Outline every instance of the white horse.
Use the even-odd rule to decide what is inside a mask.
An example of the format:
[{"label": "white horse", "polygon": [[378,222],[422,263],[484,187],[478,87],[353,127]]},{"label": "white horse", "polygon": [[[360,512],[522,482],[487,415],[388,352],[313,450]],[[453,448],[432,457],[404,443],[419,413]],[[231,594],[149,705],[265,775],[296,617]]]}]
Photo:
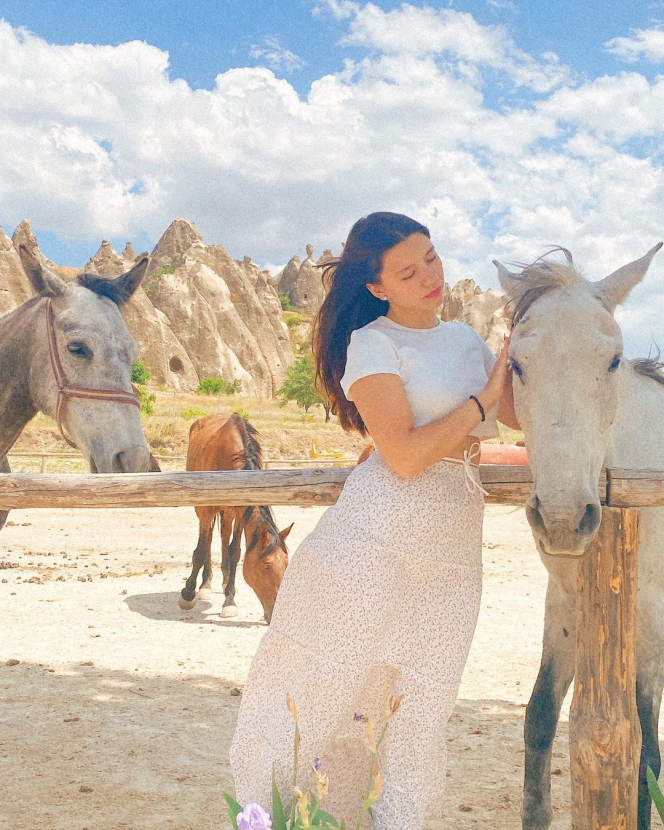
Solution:
[{"label": "white horse", "polygon": [[[525,435],[535,489],[525,508],[540,556],[549,573],[541,666],[525,718],[525,773],[522,824],[524,830],[546,830],[551,824],[551,748],[562,703],[575,672],[577,560],[594,536],[602,519],[598,483],[601,467],[664,469],[664,375],[658,371],[662,364],[652,360],[629,361],[624,358],[621,331],[612,314],[644,276],[661,243],[643,257],[597,282],[589,282],[576,273],[570,253],[562,248],[566,264],[541,259],[514,275],[497,262],[500,281],[514,310],[510,350],[516,410]],[[664,680],[664,507],[641,510],[637,646],[637,703],[643,738],[639,778],[638,830],[649,830],[651,823],[651,805],[645,781],[646,764],[659,774],[658,720]]]}]

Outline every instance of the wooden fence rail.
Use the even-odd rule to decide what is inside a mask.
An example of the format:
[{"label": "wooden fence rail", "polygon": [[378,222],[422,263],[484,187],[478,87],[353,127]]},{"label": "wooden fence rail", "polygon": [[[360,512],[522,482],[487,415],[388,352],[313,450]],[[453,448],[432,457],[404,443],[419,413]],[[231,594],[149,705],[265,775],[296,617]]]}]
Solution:
[{"label": "wooden fence rail", "polygon": [[[13,473],[0,476],[0,509],[64,507],[99,508],[210,505],[329,505],[335,502],[351,470],[347,468],[322,467],[313,469],[216,472],[186,472],[126,474],[31,474]],[[600,497],[603,505],[619,507],[643,507],[664,506],[664,471],[609,469],[603,473],[600,482]],[[532,476],[529,468],[510,465],[481,465],[480,470],[482,484],[488,492],[487,503],[522,504],[532,492]]]},{"label": "wooden fence rail", "polygon": [[[636,631],[636,587],[639,507],[664,506],[664,471],[607,469],[600,478],[600,498],[604,507],[600,533],[580,562],[575,696],[570,716],[570,750],[572,781],[572,830],[637,830],[636,785],[641,738],[637,716],[634,660]],[[88,475],[0,474],[0,509],[27,508],[80,508],[260,505],[329,505],[335,502],[351,470],[322,466],[317,469]],[[530,467],[482,465],[479,472],[490,503],[522,504],[533,492]]]}]

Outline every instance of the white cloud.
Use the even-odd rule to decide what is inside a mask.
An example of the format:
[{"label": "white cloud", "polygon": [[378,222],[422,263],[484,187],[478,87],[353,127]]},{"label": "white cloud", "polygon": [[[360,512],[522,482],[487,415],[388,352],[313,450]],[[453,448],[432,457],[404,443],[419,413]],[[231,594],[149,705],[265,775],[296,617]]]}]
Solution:
[{"label": "white cloud", "polygon": [[418,57],[431,56],[447,56],[467,66],[485,66],[505,73],[516,85],[530,87],[541,92],[548,91],[569,79],[569,70],[560,64],[556,56],[550,52],[538,60],[518,49],[504,26],[482,26],[470,14],[450,9],[434,9],[430,7],[418,7],[405,3],[400,8],[386,12],[370,2],[355,11],[344,43],[377,49],[389,54],[407,54]]},{"label": "white cloud", "polygon": [[604,45],[606,49],[620,59],[630,63],[645,59],[654,63],[664,62],[664,27],[660,25],[647,29],[637,29],[632,31],[631,37],[617,37],[607,41]]},{"label": "white cloud", "polygon": [[289,74],[305,66],[305,61],[297,55],[283,46],[278,37],[270,37],[264,39],[261,46],[256,45],[251,47],[249,54],[252,58],[259,60],[264,60],[268,67],[276,71],[284,72]]},{"label": "white cloud", "polygon": [[[472,276],[484,287],[498,287],[491,259],[529,261],[551,244],[568,246],[589,277],[595,279],[643,253],[664,235],[664,170],[661,152],[651,158],[643,147],[664,147],[664,77],[650,81],[637,71],[571,83],[569,71],[552,56],[534,58],[517,49],[506,28],[480,25],[470,15],[404,5],[388,14],[369,4],[334,1],[324,6],[343,22],[355,56],[337,73],[317,78],[305,99],[267,66],[234,69],[218,75],[213,90],[195,89],[168,75],[168,54],[141,41],[112,46],[57,46],[0,22],[0,217],[9,231],[23,218],[65,239],[97,245],[101,238],[157,239],[176,215],[195,221],[207,243],[222,243],[236,259],[248,254],[258,263],[282,263],[311,243],[318,256],[326,247],[338,251],[353,221],[372,210],[402,210],[427,223],[442,254],[449,281]],[[635,352],[648,348],[654,296],[664,292],[664,258],[635,292],[624,312]]]}]

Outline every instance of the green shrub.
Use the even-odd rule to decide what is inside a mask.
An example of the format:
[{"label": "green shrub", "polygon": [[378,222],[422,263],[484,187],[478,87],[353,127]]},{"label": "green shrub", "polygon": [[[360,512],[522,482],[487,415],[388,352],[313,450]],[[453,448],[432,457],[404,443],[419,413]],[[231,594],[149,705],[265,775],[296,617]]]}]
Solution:
[{"label": "green shrub", "polygon": [[143,361],[137,361],[132,364],[131,371],[131,382],[135,384],[146,385],[151,376],[150,372]]},{"label": "green shrub", "polygon": [[162,276],[168,274],[175,274],[175,268],[172,264],[167,264],[157,269],[152,276],[153,279],[157,279]]},{"label": "green shrub", "polygon": [[245,409],[241,407],[239,407],[233,410],[233,411],[241,417],[248,420],[250,417],[250,413]]},{"label": "green shrub", "polygon": [[193,407],[182,410],[179,415],[184,419],[188,420],[191,419],[195,419],[206,416],[208,413],[202,409],[197,407]]},{"label": "green shrub", "polygon": [[231,395],[240,393],[242,390],[242,385],[241,380],[236,378],[232,381],[227,381],[222,378],[209,376],[201,379],[196,392],[200,394],[209,394],[207,395],[218,394]]},{"label": "green shrub", "polygon": [[289,328],[293,327],[303,322],[304,318],[300,314],[294,313],[289,313],[288,315],[284,315],[284,320],[286,324]]},{"label": "green shrub", "polygon": [[140,403],[140,413],[147,415],[152,415],[154,412],[154,403],[156,400],[156,395],[148,392],[146,387],[142,385],[136,384],[136,387],[138,391]]},{"label": "green shrub", "polygon": [[282,309],[284,311],[297,311],[297,307],[293,305],[289,297],[284,293],[278,289],[277,290],[278,296],[281,303]]}]

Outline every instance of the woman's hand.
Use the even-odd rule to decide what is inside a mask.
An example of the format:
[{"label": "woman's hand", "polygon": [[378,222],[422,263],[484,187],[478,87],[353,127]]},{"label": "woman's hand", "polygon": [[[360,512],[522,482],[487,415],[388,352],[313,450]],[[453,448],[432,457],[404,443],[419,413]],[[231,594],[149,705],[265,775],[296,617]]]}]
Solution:
[{"label": "woman's hand", "polygon": [[502,350],[497,359],[486,385],[479,396],[486,411],[492,408],[501,400],[506,382],[511,382],[511,371],[508,362],[510,337],[506,335]]}]

